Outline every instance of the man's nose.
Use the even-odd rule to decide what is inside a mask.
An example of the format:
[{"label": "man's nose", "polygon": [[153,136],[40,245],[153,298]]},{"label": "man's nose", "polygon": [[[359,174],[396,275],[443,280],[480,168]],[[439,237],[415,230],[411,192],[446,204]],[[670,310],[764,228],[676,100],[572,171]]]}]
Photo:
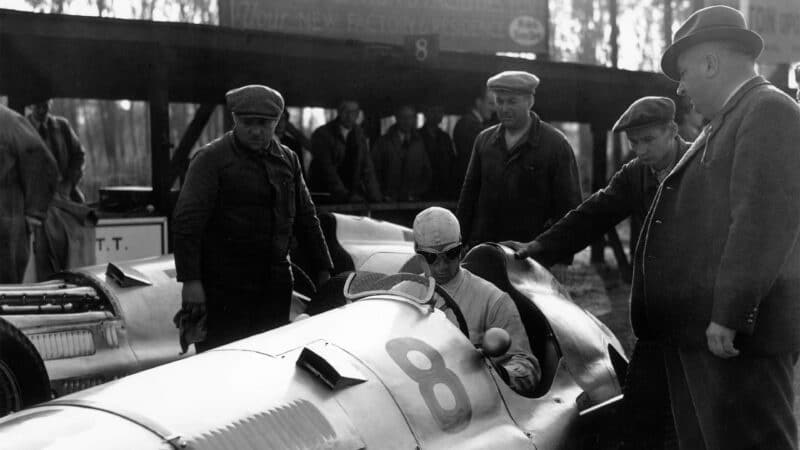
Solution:
[{"label": "man's nose", "polygon": [[446,264],[443,257],[439,255],[432,265],[432,267],[436,270],[440,270],[445,268]]},{"label": "man's nose", "polygon": [[684,96],[686,93],[685,87],[683,86],[682,82],[679,82],[676,92],[678,96]]}]

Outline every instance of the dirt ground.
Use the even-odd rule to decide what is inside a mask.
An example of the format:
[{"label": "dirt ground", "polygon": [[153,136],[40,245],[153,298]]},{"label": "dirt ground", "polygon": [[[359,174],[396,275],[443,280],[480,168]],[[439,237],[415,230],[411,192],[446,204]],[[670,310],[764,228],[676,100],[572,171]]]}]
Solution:
[{"label": "dirt ground", "polygon": [[[577,255],[573,264],[568,267],[557,267],[553,269],[553,273],[565,286],[575,302],[593,314],[606,324],[617,336],[629,356],[635,341],[629,322],[629,303],[630,285],[621,281],[611,250],[607,250],[606,259],[609,265],[593,265],[589,263],[589,251],[585,250]],[[797,423],[800,423],[800,408],[796,405],[800,404],[800,368],[796,367],[795,376],[795,416]]]}]

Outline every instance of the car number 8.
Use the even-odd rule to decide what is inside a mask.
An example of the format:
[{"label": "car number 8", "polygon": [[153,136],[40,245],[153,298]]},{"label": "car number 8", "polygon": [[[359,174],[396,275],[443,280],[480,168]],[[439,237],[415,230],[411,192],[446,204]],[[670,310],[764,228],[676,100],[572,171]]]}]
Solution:
[{"label": "car number 8", "polygon": [[[420,393],[432,415],[441,429],[453,433],[463,430],[470,423],[472,412],[470,401],[464,386],[456,374],[446,367],[443,357],[437,350],[422,340],[410,337],[391,339],[386,345],[387,352],[397,365],[413,380],[418,384]],[[440,384],[446,386],[452,395],[455,403],[453,407],[449,409],[442,405],[433,388]],[[421,353],[430,361],[430,367],[421,368],[414,364],[408,354],[415,351]]]}]

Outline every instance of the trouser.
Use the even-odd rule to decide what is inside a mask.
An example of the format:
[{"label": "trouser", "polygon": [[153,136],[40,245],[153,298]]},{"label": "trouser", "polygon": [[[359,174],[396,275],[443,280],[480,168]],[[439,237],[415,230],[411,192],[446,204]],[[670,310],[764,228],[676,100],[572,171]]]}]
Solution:
[{"label": "trouser", "polygon": [[291,304],[292,284],[291,280],[272,281],[258,290],[225,289],[217,287],[205,287],[207,302],[207,332],[205,340],[196,344],[197,351],[201,352],[285,325],[289,322],[289,313]]},{"label": "trouser", "polygon": [[742,355],[727,359],[716,357],[706,349],[680,349],[672,347],[664,347],[664,358],[672,408],[681,450],[742,450],[759,449],[780,450],[797,449],[797,427],[793,413],[793,375],[797,354],[766,356]]},{"label": "trouser", "polygon": [[670,407],[670,401],[662,347],[657,341],[640,340],[636,342],[632,353],[623,389],[624,396],[622,406],[621,434],[624,443],[621,448],[627,450],[635,450],[678,449],[677,440]]}]

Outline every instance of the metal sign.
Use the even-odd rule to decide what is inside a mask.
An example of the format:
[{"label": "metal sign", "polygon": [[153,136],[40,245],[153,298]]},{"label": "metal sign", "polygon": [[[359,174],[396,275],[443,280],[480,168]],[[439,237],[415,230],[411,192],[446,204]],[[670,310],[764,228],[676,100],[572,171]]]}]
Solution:
[{"label": "metal sign", "polygon": [[122,261],[146,257],[162,255],[167,253],[167,217],[148,217],[146,218],[131,218],[101,219],[96,226],[96,233],[95,252],[97,264]]},{"label": "metal sign", "polygon": [[407,36],[438,35],[440,50],[488,53],[511,52],[548,53],[548,11],[547,0],[227,0],[227,14],[222,23],[233,27],[393,44],[404,45]]}]

